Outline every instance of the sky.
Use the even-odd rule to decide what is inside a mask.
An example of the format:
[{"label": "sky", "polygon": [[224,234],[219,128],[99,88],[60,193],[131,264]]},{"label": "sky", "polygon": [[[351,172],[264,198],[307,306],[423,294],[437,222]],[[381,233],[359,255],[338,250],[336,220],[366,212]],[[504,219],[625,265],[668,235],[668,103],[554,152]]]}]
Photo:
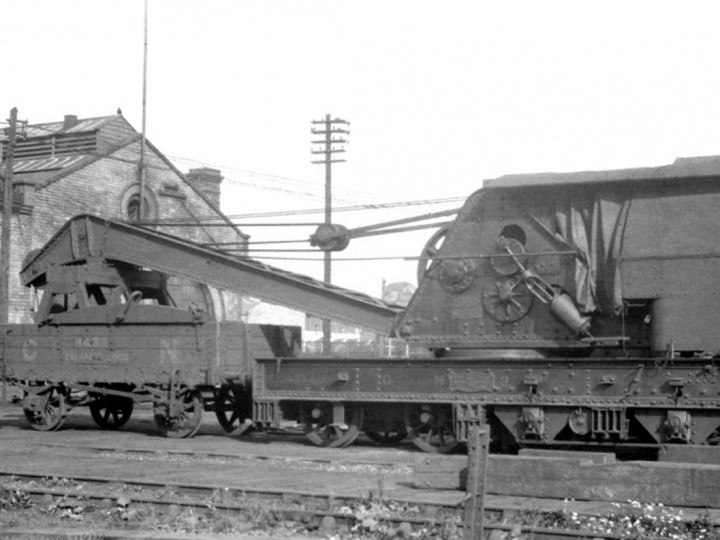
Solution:
[{"label": "sky", "polygon": [[[317,223],[323,214],[247,217],[251,214],[319,209],[324,206],[324,167],[313,165],[311,123],[328,115],[350,121],[343,162],[333,165],[333,206],[362,206],[363,211],[335,212],[333,221],[351,228],[460,206],[487,179],[513,173],[592,170],[666,165],[678,157],[720,154],[720,5],[712,1],[548,1],[304,0],[148,0],[146,133],[148,138],[182,170],[202,166],[218,167],[224,175],[221,205],[255,241],[306,240],[315,226],[258,227],[252,223]],[[142,127],[143,45],[144,0],[0,0],[3,82],[0,86],[0,120],[8,117],[11,106],[30,123],[58,121],[67,113],[84,118],[114,114],[118,107],[138,132]],[[334,255],[333,283],[379,296],[382,280],[415,282],[417,257],[433,229],[352,240],[347,249]],[[321,255],[303,252],[255,252],[271,264],[322,278]],[[253,247],[311,248],[307,243],[257,245]],[[411,201],[432,201],[452,198],[451,203],[396,206]],[[366,205],[391,204],[391,209],[368,209]]]}]

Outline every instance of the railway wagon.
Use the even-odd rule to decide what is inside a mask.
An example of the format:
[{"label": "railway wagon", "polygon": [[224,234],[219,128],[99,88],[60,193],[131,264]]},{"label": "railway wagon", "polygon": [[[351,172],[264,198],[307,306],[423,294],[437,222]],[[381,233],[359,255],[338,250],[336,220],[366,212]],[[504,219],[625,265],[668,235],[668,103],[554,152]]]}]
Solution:
[{"label": "railway wagon", "polygon": [[273,423],[279,416],[299,418],[316,444],[349,445],[361,430],[388,443],[409,436],[423,450],[446,453],[464,440],[472,424],[489,422],[495,447],[512,450],[521,446],[656,449],[663,445],[715,445],[720,424],[720,336],[720,157],[680,158],[668,166],[606,171],[510,175],[488,181],[466,201],[452,225],[435,233],[424,249],[418,289],[395,325],[396,334],[427,353],[403,358],[257,360],[254,378],[257,422]]},{"label": "railway wagon", "polygon": [[151,402],[156,425],[170,437],[190,437],[198,430],[204,410],[214,412],[224,430],[239,434],[250,425],[254,358],[292,357],[299,348],[301,331],[298,327],[246,324],[239,321],[223,321],[216,308],[218,291],[236,291],[315,314],[386,328],[398,311],[381,301],[247,259],[227,254],[142,227],[83,214],[68,221],[42,249],[27,254],[21,273],[21,282],[37,290],[41,299],[34,315],[34,324],[9,324],[0,328],[1,373],[5,381],[22,390],[25,418],[34,429],[48,431],[59,429],[72,407],[87,405],[98,427],[115,430],[128,421],[136,402]]},{"label": "railway wagon", "polygon": [[239,427],[234,400],[250,383],[252,354],[273,354],[261,326],[198,320],[192,313],[172,308],[156,309],[130,303],[101,309],[79,310],[62,320],[63,312],[39,327],[35,325],[15,325],[5,330],[4,355],[20,361],[8,362],[5,375],[26,393],[23,403],[25,417],[33,428],[43,431],[59,429],[72,407],[87,405],[96,424],[103,429],[117,429],[128,421],[136,402],[152,402],[155,424],[169,437],[185,437],[193,435],[200,426],[203,410],[214,411],[223,427],[229,431]]}]

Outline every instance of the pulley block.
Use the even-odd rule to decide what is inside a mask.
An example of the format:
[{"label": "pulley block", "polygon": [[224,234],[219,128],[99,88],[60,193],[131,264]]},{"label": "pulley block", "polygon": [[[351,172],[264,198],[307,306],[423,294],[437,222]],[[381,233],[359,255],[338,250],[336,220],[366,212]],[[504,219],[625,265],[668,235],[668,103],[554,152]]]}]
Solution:
[{"label": "pulley block", "polygon": [[345,226],[337,224],[320,224],[314,234],[310,236],[310,242],[311,246],[318,247],[323,251],[343,251],[349,244],[350,240],[349,231]]}]

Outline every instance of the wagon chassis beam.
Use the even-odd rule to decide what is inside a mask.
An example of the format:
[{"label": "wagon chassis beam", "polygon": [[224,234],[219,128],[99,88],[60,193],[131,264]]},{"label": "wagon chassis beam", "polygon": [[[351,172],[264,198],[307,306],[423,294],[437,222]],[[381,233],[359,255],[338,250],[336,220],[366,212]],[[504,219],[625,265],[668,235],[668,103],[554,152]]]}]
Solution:
[{"label": "wagon chassis beam", "polygon": [[[140,394],[136,392],[121,391],[103,387],[98,387],[89,385],[77,384],[65,384],[65,386],[73,390],[82,390],[102,395],[108,395],[133,399],[133,401],[139,401],[137,398]],[[140,387],[144,390],[146,389]]]},{"label": "wagon chassis beam", "polygon": [[[124,391],[103,387],[74,383],[47,384],[39,386],[10,382],[13,386],[30,394],[37,394],[47,390],[55,386],[61,386],[69,390],[84,391],[90,392],[101,395],[107,395],[132,399],[136,402],[151,402],[153,397],[163,400],[167,400],[167,390],[157,388],[143,385],[137,387],[137,391]],[[149,399],[137,399],[140,397],[146,397]]]}]

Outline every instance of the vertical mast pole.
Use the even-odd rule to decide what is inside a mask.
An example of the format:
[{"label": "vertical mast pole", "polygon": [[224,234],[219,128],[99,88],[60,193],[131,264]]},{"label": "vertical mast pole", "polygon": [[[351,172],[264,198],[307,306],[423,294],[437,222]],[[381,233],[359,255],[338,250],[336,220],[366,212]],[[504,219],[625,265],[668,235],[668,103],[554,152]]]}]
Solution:
[{"label": "vertical mast pole", "polygon": [[146,105],[147,83],[147,54],[148,46],[147,42],[148,30],[148,0],[144,1],[144,34],[143,57],[143,73],[142,96],[142,128],[140,148],[140,154],[139,169],[140,177],[139,200],[139,210],[138,221],[145,219],[145,202],[146,180],[145,148],[146,144]]},{"label": "vertical mast pole", "polygon": [[2,227],[2,233],[0,241],[0,324],[7,324],[9,320],[9,308],[10,302],[9,283],[11,248],[11,227],[13,188],[13,160],[16,135],[17,113],[17,108],[13,107],[10,112],[9,129],[9,138],[6,153],[3,204]]}]

